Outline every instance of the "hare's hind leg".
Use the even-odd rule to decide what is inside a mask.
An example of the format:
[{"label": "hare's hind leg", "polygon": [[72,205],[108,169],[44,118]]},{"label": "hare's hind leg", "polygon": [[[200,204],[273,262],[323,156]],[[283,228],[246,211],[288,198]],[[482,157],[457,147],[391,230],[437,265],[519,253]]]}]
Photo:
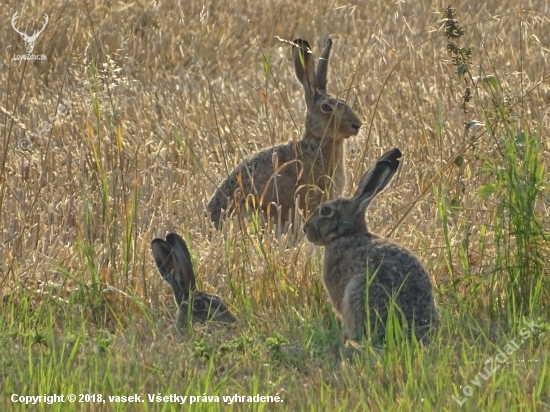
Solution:
[{"label": "hare's hind leg", "polygon": [[434,334],[439,327],[439,317],[434,303],[432,298],[430,296],[430,301],[425,313],[420,313],[424,316],[418,316],[420,323],[415,327],[415,331],[417,339],[422,342],[426,346],[428,346]]}]

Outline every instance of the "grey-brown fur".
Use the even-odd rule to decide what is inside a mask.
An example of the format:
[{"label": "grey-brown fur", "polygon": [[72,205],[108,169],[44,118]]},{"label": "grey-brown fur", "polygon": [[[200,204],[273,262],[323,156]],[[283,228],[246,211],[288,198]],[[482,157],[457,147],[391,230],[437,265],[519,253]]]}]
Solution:
[{"label": "grey-brown fur", "polygon": [[[416,336],[426,344],[429,340],[429,332],[438,325],[438,316],[434,300],[431,281],[426,270],[416,257],[407,249],[387,239],[369,232],[365,220],[365,213],[371,201],[389,182],[399,166],[400,151],[394,148],[382,156],[364,175],[353,197],[337,199],[323,204],[318,208],[304,226],[307,239],[316,245],[325,247],[323,267],[323,279],[335,312],[343,322],[346,338],[353,340],[359,340],[369,324],[371,333],[376,330],[383,337],[388,314],[388,306],[391,296],[403,314],[409,326],[414,324]],[[398,318],[402,314],[396,311]],[[369,283],[367,292],[367,279]]]},{"label": "grey-brown fur", "polygon": [[315,70],[308,42],[299,38],[293,42],[292,53],[296,76],[303,87],[307,110],[305,118],[304,130],[300,140],[266,149],[245,160],[231,172],[218,188],[208,203],[207,208],[213,222],[218,228],[224,210],[231,214],[234,200],[240,203],[251,194],[256,196],[257,204],[274,216],[274,209],[269,209],[275,204],[281,207],[283,221],[287,220],[290,211],[294,210],[296,195],[300,196],[299,207],[302,211],[312,212],[324,199],[339,197],[345,185],[344,142],[348,137],[357,134],[362,124],[360,120],[350,107],[342,100],[329,96],[326,89],[327,83],[328,62],[332,41],[329,39]]},{"label": "grey-brown fur", "polygon": [[[204,322],[208,320],[225,323],[235,323],[236,319],[223,302],[220,297],[196,290],[195,277],[191,259],[186,243],[180,236],[174,233],[169,233],[166,237],[166,241],[159,238],[153,240],[151,246],[154,259],[161,276],[172,287],[178,308],[178,326],[183,327],[189,318],[195,322]],[[191,311],[188,310],[191,301]]]}]

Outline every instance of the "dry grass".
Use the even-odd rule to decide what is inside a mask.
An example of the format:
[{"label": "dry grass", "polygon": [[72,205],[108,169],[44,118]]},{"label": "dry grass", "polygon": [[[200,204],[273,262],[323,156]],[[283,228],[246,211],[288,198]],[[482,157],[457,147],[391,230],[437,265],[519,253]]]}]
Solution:
[{"label": "dry grass", "polygon": [[[208,392],[208,380],[247,394],[255,387],[267,394],[281,393],[292,410],[305,409],[310,395],[322,400],[329,410],[345,398],[343,409],[415,409],[413,405],[451,409],[456,406],[448,394],[471,378],[461,361],[469,355],[464,342],[470,342],[479,364],[471,366],[474,375],[488,356],[479,336],[501,343],[519,320],[510,320],[505,328],[488,320],[491,288],[500,287],[483,281],[495,266],[496,237],[494,223],[498,198],[479,199],[480,188],[493,180],[486,161],[500,156],[498,142],[482,127],[465,132],[464,122],[480,119],[481,110],[510,95],[517,128],[540,134],[540,161],[550,162],[550,6],[543,0],[534,0],[521,12],[512,1],[456,5],[458,17],[467,32],[460,42],[474,48],[473,75],[495,74],[501,87],[496,91],[481,87],[467,114],[460,110],[465,85],[457,78],[443,35],[443,11],[447,4],[432,2],[342,4],[323,0],[312,2],[230,0],[224,3],[189,1],[134,2],[37,0],[31,4],[10,1],[0,11],[3,51],[0,61],[0,130],[2,137],[0,203],[0,250],[8,258],[0,262],[5,328],[18,346],[53,328],[52,340],[70,351],[80,328],[90,340],[78,350],[103,350],[99,340],[118,354],[99,371],[115,369],[111,393],[175,390],[173,378],[158,379],[164,369],[184,376],[188,367],[207,377],[193,390]],[[204,208],[217,185],[244,157],[264,147],[288,141],[300,128],[305,110],[301,88],[293,73],[289,45],[276,39],[306,38],[318,52],[328,35],[334,39],[328,91],[346,98],[365,123],[358,137],[350,138],[347,146],[348,194],[367,167],[384,151],[396,145],[404,154],[403,165],[388,189],[373,203],[368,219],[371,229],[391,236],[415,252],[431,272],[443,318],[447,321],[435,354],[420,355],[404,366],[390,354],[381,364],[367,356],[339,359],[339,334],[319,279],[322,252],[302,239],[292,249],[270,234],[256,236],[250,222],[234,219],[213,235]],[[170,328],[168,312],[175,313],[169,290],[158,275],[149,249],[151,240],[170,231],[182,232],[190,244],[202,288],[222,294],[243,322],[232,332],[200,329],[182,337]],[[503,400],[519,409],[550,406],[548,387],[542,393],[532,384],[512,386],[521,393],[511,399],[502,394],[468,407],[491,410]],[[24,42],[8,24],[17,9],[20,13],[19,25],[30,33],[45,12],[51,17],[45,31],[38,37],[34,53],[47,55],[46,62],[13,61],[13,54],[24,54]],[[413,389],[399,373],[431,367],[462,371],[423,380]],[[55,112],[61,99],[71,99],[71,107],[40,140],[29,135]],[[548,234],[550,200],[546,186],[534,209]],[[53,324],[26,315],[18,317],[15,307],[53,316]],[[545,359],[548,350],[533,342],[525,359]],[[545,361],[519,374],[538,378],[549,364]],[[242,357],[203,361],[221,350],[239,353]],[[548,291],[544,292],[537,317],[548,319]],[[449,206],[447,226],[437,213],[443,198]],[[469,270],[465,271],[458,245],[467,245]],[[78,353],[75,374],[84,373],[85,353]],[[546,263],[550,258],[548,243],[544,240],[539,248]],[[349,385],[373,389],[348,395]],[[17,379],[4,389],[23,390]],[[384,390],[404,399],[377,397]],[[452,162],[459,154],[465,161],[461,167]],[[257,369],[266,362],[283,366]],[[342,362],[334,374],[330,362]],[[74,307],[76,320],[66,323]],[[435,385],[438,395],[426,395]]]}]

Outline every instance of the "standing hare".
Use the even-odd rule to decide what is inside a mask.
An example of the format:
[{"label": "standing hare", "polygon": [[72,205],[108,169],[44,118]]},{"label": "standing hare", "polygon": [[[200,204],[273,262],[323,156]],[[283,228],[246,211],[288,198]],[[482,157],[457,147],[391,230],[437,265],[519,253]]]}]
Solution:
[{"label": "standing hare", "polygon": [[334,310],[343,323],[346,338],[357,341],[361,339],[368,326],[375,339],[384,336],[390,303],[390,299],[394,299],[395,305],[402,313],[409,327],[413,326],[417,337],[425,344],[429,343],[429,332],[437,326],[439,321],[432,290],[432,285],[426,270],[416,257],[407,249],[387,239],[369,232],[365,220],[365,213],[373,198],[388,185],[399,165],[400,151],[395,147],[383,155],[363,176],[353,197],[349,198],[342,198],[322,204],[307,221],[303,228],[309,241],[316,245],[325,247],[323,267],[323,280]]},{"label": "standing hare", "polygon": [[357,135],[362,123],[355,113],[343,100],[329,96],[327,92],[327,81],[328,63],[332,42],[330,38],[315,68],[308,41],[299,39],[293,41],[292,52],[296,77],[303,86],[307,111],[305,118],[304,130],[300,140],[266,149],[241,162],[220,185],[208,203],[207,208],[213,222],[218,228],[224,210],[229,214],[233,209],[233,202],[242,203],[250,195],[255,196],[257,205],[271,216],[275,215],[276,207],[280,205],[282,220],[286,222],[296,205],[296,198],[299,194],[298,207],[304,212],[311,212],[324,200],[338,197],[342,192],[345,185],[344,140],[353,135]]},{"label": "standing hare", "polygon": [[166,236],[166,241],[159,238],[153,240],[151,246],[154,259],[160,273],[165,281],[172,287],[177,305],[179,309],[177,326],[183,327],[189,318],[196,322],[203,322],[210,320],[226,323],[235,323],[236,319],[223,302],[220,297],[196,290],[194,271],[188,249],[184,240],[178,234],[171,233]]}]

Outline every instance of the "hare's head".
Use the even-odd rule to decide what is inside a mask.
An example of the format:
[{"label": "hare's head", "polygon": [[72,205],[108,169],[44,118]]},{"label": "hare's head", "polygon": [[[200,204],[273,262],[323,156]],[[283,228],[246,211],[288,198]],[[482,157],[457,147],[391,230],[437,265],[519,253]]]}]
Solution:
[{"label": "hare's head", "polygon": [[194,272],[189,252],[185,242],[180,236],[174,233],[166,235],[166,240],[157,238],[152,241],[151,245],[154,258],[159,271],[165,281],[172,287],[176,302],[179,308],[179,315],[178,322],[180,326],[184,325],[189,317],[195,322],[204,322],[208,320],[226,323],[233,323],[237,320],[218,296],[198,291],[196,289]]},{"label": "hare's head", "polygon": [[305,137],[345,139],[353,135],[357,135],[362,124],[360,120],[350,107],[343,100],[332,97],[327,93],[327,78],[329,58],[332,41],[328,39],[327,44],[317,64],[316,70],[309,43],[301,38],[293,41],[292,51],[296,77],[303,86],[307,110],[305,122]]},{"label": "hare's head", "polygon": [[398,168],[401,155],[400,149],[394,148],[387,152],[377,160],[376,164],[369,169],[362,178],[353,197],[349,198],[341,198],[321,204],[304,225],[303,229],[308,240],[318,246],[323,246],[340,237],[367,233],[367,228],[365,220],[365,213],[373,198],[387,186]]}]

